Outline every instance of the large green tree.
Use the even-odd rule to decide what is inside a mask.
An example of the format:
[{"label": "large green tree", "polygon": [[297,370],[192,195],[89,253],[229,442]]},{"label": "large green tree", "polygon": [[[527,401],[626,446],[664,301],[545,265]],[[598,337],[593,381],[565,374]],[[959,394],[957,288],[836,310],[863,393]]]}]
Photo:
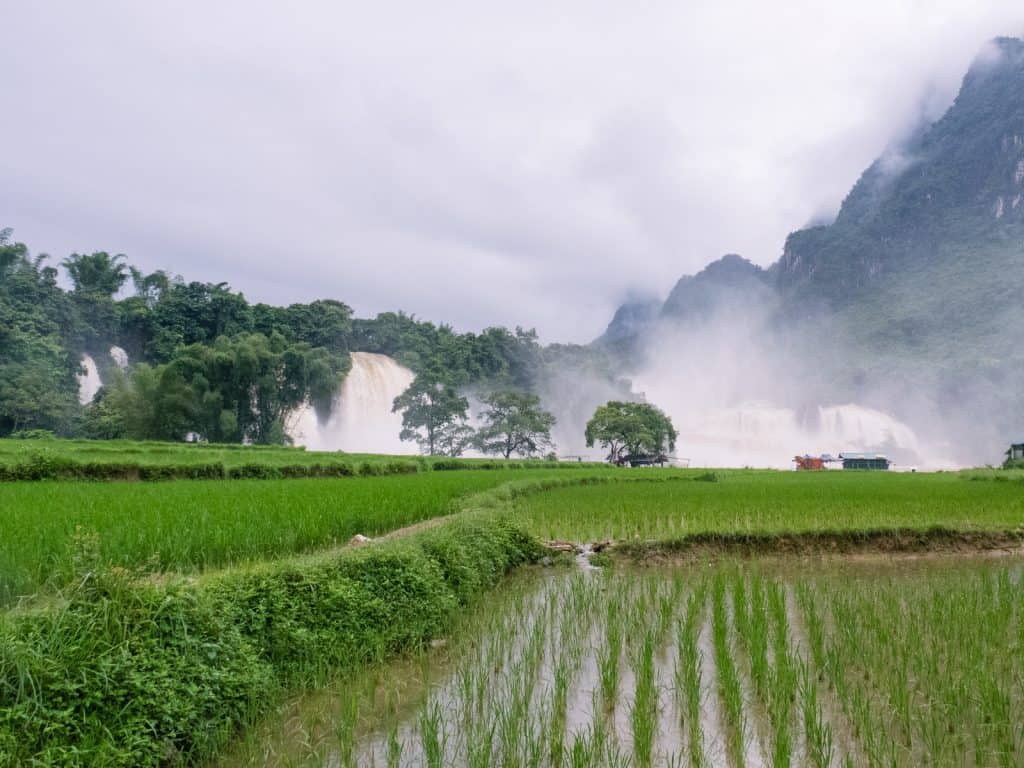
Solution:
[{"label": "large green tree", "polygon": [[585,438],[588,448],[598,442],[608,453],[608,460],[616,463],[628,455],[658,455],[674,450],[677,433],[668,416],[653,404],[638,402],[610,401],[604,405],[598,407],[586,426]]},{"label": "large green tree", "polygon": [[95,252],[90,254],[73,254],[63,260],[62,264],[72,282],[76,293],[110,297],[117,293],[130,276],[130,269],[123,254],[112,256],[106,252]]},{"label": "large green tree", "polygon": [[10,229],[0,230],[0,436],[26,429],[45,429],[65,433],[71,430],[79,408],[75,375],[78,370],[78,353],[69,349],[69,334],[78,324],[74,307],[57,283],[57,270],[45,265],[46,256],[31,257],[25,244],[12,241]]},{"label": "large green tree", "polygon": [[393,403],[393,412],[401,412],[403,426],[399,437],[404,441],[416,441],[423,452],[429,455],[460,455],[465,448],[471,433],[466,422],[469,403],[451,384],[435,373],[424,373],[416,377],[413,382]]},{"label": "large green tree", "polygon": [[[268,337],[258,334],[218,337],[212,345],[194,344],[179,349],[170,362],[161,366],[138,365],[129,380],[115,384],[103,399],[103,407],[119,415],[128,437],[180,440],[192,431],[213,442],[250,442],[258,444],[279,444],[287,441],[286,428],[290,417],[308,401],[326,398],[337,386],[343,361],[323,348],[313,348],[305,343],[291,343],[277,332]],[[114,423],[117,419],[111,414],[104,423]]]},{"label": "large green tree", "polygon": [[524,456],[533,456],[544,450],[552,447],[551,430],[557,421],[552,414],[542,409],[539,397],[530,393],[511,391],[490,393],[483,398],[484,410],[480,415],[484,423],[477,433],[475,444],[484,453],[499,454],[508,459],[513,454]]}]

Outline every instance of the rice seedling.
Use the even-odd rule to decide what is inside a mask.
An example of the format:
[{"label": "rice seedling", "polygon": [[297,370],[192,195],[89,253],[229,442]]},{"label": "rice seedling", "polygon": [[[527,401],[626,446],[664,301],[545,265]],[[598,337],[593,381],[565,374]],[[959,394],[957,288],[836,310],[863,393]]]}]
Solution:
[{"label": "rice seedling", "polygon": [[612,600],[608,602],[606,611],[605,634],[605,641],[600,651],[599,666],[601,699],[606,710],[614,709],[616,704],[619,675],[619,665],[623,643],[623,622],[620,602]]},{"label": "rice seedling", "polygon": [[657,699],[654,675],[654,655],[656,631],[648,630],[633,663],[633,670],[636,683],[630,716],[632,731],[634,761],[639,767],[651,766],[654,735],[657,727]]},{"label": "rice seedling", "polygon": [[817,683],[815,677],[805,663],[800,668],[800,689],[803,724],[809,761],[817,768],[827,768],[831,766],[834,754],[831,727],[823,718],[819,707]]},{"label": "rice seedling", "polygon": [[[424,665],[425,689],[397,708],[399,725],[374,737],[372,700],[355,733],[357,764],[539,766],[546,768],[751,764],[760,759],[773,766],[912,766],[922,764],[1021,765],[1024,662],[1014,650],[1024,634],[1019,559],[941,567],[928,561],[914,570],[897,565],[821,566],[806,562],[798,571],[783,563],[721,564],[697,572],[659,569],[576,573],[560,571],[513,580],[495,603],[473,611],[446,648],[444,665]],[[323,755],[314,726],[299,754]],[[258,751],[260,758],[286,751],[277,744]],[[672,631],[659,636],[668,615]]]},{"label": "rice seedling", "polygon": [[441,709],[437,701],[433,700],[428,702],[421,712],[420,719],[420,729],[422,749],[425,762],[428,768],[441,768],[444,760],[446,742]]},{"label": "rice seedling", "polygon": [[688,743],[689,762],[695,768],[699,768],[705,764],[705,758],[700,720],[701,708],[701,693],[702,657],[698,647],[699,622],[703,613],[706,596],[703,583],[688,598],[684,617],[680,620],[678,630],[678,659],[676,673],[676,691],[683,701],[682,711]]},{"label": "rice seedling", "polygon": [[388,768],[400,768],[403,750],[403,746],[398,736],[397,724],[389,728],[387,742],[386,763]]},{"label": "rice seedling", "polygon": [[792,734],[792,710],[797,695],[798,673],[789,645],[789,626],[786,605],[786,592],[780,584],[770,584],[767,588],[768,603],[772,621],[771,640],[773,663],[769,679],[769,715],[773,738],[772,764],[778,768],[791,765],[793,753]]},{"label": "rice seedling", "polygon": [[[305,469],[323,470],[322,476],[361,474],[377,475],[453,469],[534,468],[551,469],[551,463],[540,460],[503,461],[489,458],[482,459],[346,453],[338,451],[312,451],[301,447],[118,440],[30,439],[0,439],[0,481],[24,479],[133,479],[186,477],[277,476],[302,476]],[[560,465],[572,469],[607,469],[607,465],[587,462]]]},{"label": "rice seedling", "polygon": [[724,576],[719,574],[712,583],[713,642],[718,680],[718,693],[722,704],[725,720],[726,737],[730,759],[736,765],[741,767],[745,764],[744,745],[744,734],[746,727],[743,705],[742,691],[730,641],[728,610],[726,602],[726,582]]}]

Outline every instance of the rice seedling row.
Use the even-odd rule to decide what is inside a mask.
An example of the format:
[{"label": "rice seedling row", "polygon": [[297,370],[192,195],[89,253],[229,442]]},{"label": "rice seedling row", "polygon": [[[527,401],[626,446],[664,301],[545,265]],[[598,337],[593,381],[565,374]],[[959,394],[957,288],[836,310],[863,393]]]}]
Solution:
[{"label": "rice seedling row", "polygon": [[[425,651],[421,663],[406,662],[396,674],[384,667],[318,697],[316,706],[298,704],[292,719],[304,722],[301,741],[270,729],[239,746],[225,764],[280,764],[316,756],[342,765],[467,766],[818,766],[954,764],[1019,765],[1024,757],[1019,723],[1024,715],[1024,661],[1013,651],[1024,639],[1024,601],[1020,588],[1019,559],[912,571],[866,567],[837,575],[824,566],[798,576],[765,563],[743,568],[727,564],[691,569],[531,574],[513,579],[487,607],[472,613],[444,648]],[[339,702],[360,701],[357,716]],[[410,685],[410,665],[419,671]]]}]

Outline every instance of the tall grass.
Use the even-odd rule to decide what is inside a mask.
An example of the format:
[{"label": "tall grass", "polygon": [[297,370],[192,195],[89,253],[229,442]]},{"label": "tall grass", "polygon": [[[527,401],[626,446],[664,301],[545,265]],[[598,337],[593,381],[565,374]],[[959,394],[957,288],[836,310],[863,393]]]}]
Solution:
[{"label": "tall grass", "polygon": [[539,484],[546,478],[561,482],[591,470],[545,472],[510,471],[481,472],[459,471],[387,477],[277,481],[175,481],[157,484],[103,484],[56,482],[0,484],[0,603],[68,582],[74,570],[74,558],[85,536],[94,541],[101,564],[136,569],[194,572],[264,558],[312,551],[343,543],[357,533],[371,537],[450,512],[457,499],[524,477]]},{"label": "tall grass", "polygon": [[198,444],[159,442],[69,440],[57,439],[40,440],[0,439],[0,481],[63,479],[108,480],[131,480],[279,478],[398,474],[437,470],[523,468],[554,469],[594,469],[608,466],[595,463],[459,458],[344,453],[339,451],[308,451],[300,447]]},{"label": "tall grass", "polygon": [[545,494],[524,498],[517,503],[518,513],[540,537],[581,541],[683,540],[699,536],[712,539],[717,535],[741,542],[744,537],[809,532],[858,532],[942,527],[963,531],[1019,531],[1024,525],[1024,493],[1019,482],[966,482],[955,474],[919,474],[831,472],[718,472],[718,482],[620,483],[602,487],[557,489]]},{"label": "tall grass", "polygon": [[[232,732],[275,703],[283,690],[302,685],[315,686],[338,672],[356,672],[397,653],[418,648],[449,626],[456,611],[494,585],[508,569],[539,556],[539,549],[526,533],[506,519],[486,514],[468,514],[404,539],[312,557],[228,570],[204,580],[151,584],[134,582],[117,569],[91,569],[58,607],[0,614],[0,765],[147,766],[199,762],[213,753]],[[333,752],[341,764],[362,765],[354,755],[358,706],[339,707],[331,732]],[[423,750],[433,765],[448,743],[445,727],[422,732]],[[425,712],[423,723],[443,722],[439,709]]]}]

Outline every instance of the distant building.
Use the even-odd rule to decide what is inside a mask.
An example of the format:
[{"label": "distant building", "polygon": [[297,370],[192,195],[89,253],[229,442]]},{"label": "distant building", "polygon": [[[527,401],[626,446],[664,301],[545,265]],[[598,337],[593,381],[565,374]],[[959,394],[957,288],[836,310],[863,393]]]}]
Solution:
[{"label": "distant building", "polygon": [[670,461],[668,455],[660,454],[633,454],[620,457],[617,462],[621,466],[638,467],[655,465],[661,467]]},{"label": "distant building", "polygon": [[888,470],[891,463],[884,454],[872,453],[841,453],[839,457],[842,462],[844,470],[852,469],[863,470]]},{"label": "distant building", "polygon": [[829,464],[840,460],[827,453],[816,457],[806,453],[802,456],[797,455],[792,459],[796,466],[797,470],[825,470]]},{"label": "distant building", "polygon": [[1024,461],[1024,443],[1020,443],[1018,444],[1012,444],[1007,452],[1008,461]]},{"label": "distant building", "polygon": [[808,455],[801,456],[797,455],[793,460],[795,462],[797,470],[808,470],[812,471],[825,469],[825,461],[823,457],[815,457]]}]

